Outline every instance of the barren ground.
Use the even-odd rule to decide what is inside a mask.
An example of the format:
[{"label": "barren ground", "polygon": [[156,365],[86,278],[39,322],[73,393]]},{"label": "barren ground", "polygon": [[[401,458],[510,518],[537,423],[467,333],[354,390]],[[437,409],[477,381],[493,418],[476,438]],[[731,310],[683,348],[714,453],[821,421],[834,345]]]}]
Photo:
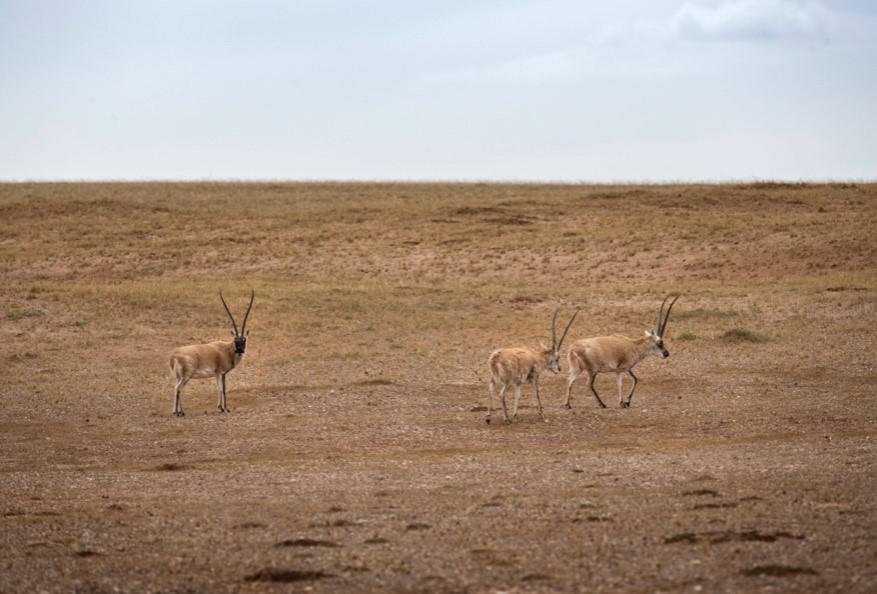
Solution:
[{"label": "barren ground", "polygon": [[[877,186],[868,184],[675,186],[327,184],[0,184],[0,369],[0,592],[563,591],[614,592],[877,591],[877,376],[874,358],[877,322]],[[565,376],[542,376],[547,422],[540,421],[528,386],[515,424],[484,423],[490,351],[501,346],[536,346],[549,332],[554,307],[564,322],[578,305],[583,309],[566,340],[617,332],[634,338],[654,326],[662,296],[682,292],[667,328],[668,359],[641,362],[632,409],[620,409],[612,376],[597,381],[609,409],[598,409],[583,382],[576,384],[572,410],[563,409]],[[246,362],[228,376],[230,414],[219,414],[212,380],[193,381],[183,393],[184,418],[173,417],[168,353],[174,346],[228,338],[229,326],[218,291],[241,316],[251,287],[256,290]]]}]

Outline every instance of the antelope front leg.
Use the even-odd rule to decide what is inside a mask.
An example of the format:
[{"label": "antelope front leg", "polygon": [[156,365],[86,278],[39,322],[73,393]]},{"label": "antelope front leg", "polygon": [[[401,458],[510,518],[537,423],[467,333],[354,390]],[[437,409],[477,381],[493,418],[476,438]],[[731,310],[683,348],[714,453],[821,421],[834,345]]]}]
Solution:
[{"label": "antelope front leg", "polygon": [[223,382],[222,386],[223,392],[223,400],[224,412],[229,413],[231,412],[228,406],[227,401],[227,392],[226,377],[227,376],[223,375]]},{"label": "antelope front leg", "polygon": [[222,396],[223,412],[230,413],[230,409],[228,408],[227,401],[227,394],[226,377],[227,376],[223,375],[222,380]]},{"label": "antelope front leg", "polygon": [[[627,375],[633,380],[633,384],[626,398],[621,400],[621,406],[625,408],[629,408],[631,404],[631,399],[637,384],[638,380],[631,370],[627,370]],[[619,396],[621,391],[621,385],[622,377],[619,373],[618,380],[619,384]]]},{"label": "antelope front leg", "polygon": [[534,378],[534,384],[535,392],[537,403],[538,411],[540,418],[544,421],[546,421],[543,412],[539,390],[538,379]]},{"label": "antelope front leg", "polygon": [[597,374],[590,374],[589,379],[588,386],[594,396],[595,397],[600,408],[606,408],[606,406],[603,402],[599,397],[594,387],[594,382]]},{"label": "antelope front leg", "polygon": [[217,378],[218,393],[219,400],[218,404],[218,408],[220,412],[225,413],[229,412],[226,402],[226,394],[225,375],[219,375]]}]

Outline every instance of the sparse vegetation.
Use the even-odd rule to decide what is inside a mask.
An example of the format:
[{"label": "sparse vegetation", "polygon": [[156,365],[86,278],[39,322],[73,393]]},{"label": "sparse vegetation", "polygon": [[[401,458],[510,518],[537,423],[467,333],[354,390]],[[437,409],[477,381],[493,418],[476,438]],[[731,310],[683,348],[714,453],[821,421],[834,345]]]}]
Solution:
[{"label": "sparse vegetation", "polygon": [[32,309],[18,310],[12,310],[7,313],[7,320],[16,321],[27,318],[40,317],[45,316],[45,311],[41,308],[30,308]]},{"label": "sparse vegetation", "polygon": [[[877,591],[873,562],[877,524],[873,339],[877,326],[877,184],[744,184],[692,186],[287,183],[24,184],[0,184],[0,363],[5,371],[0,394],[0,591],[229,591],[294,587],[326,591],[683,591],[699,585],[704,591]],[[566,340],[617,333],[637,339],[656,324],[656,302],[677,290],[681,295],[668,329],[669,359],[645,361],[632,409],[600,409],[580,394],[572,412],[562,409],[566,375],[545,375],[541,387],[547,423],[539,423],[532,394],[524,391],[518,423],[498,427],[484,423],[488,355],[495,347],[538,346],[553,308],[582,309]],[[187,386],[187,417],[172,417],[171,347],[229,338],[226,316],[218,297],[244,302],[255,288],[246,361],[229,384],[232,413],[218,416],[213,381]],[[600,394],[616,389],[612,376],[597,379]]]},{"label": "sparse vegetation", "polygon": [[770,341],[770,337],[766,334],[758,331],[735,327],[725,332],[722,336],[726,339],[732,341],[759,343],[765,343]]}]

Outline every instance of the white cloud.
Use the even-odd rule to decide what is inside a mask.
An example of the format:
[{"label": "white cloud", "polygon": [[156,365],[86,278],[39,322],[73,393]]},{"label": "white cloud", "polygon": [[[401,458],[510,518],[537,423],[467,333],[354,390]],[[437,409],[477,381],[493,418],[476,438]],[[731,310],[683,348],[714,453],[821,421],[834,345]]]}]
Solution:
[{"label": "white cloud", "polygon": [[[726,0],[711,4],[701,1],[686,1],[670,14],[648,20],[609,23],[588,35],[584,35],[579,45],[572,47],[561,47],[554,51],[521,55],[501,62],[434,73],[423,78],[429,84],[526,84],[569,81],[591,76],[664,75],[688,72],[702,62],[714,69],[717,59],[744,61],[753,59],[753,51],[740,49],[745,43],[810,44],[828,29],[830,16],[827,10],[816,3],[793,0]],[[688,44],[709,44],[714,49],[693,52],[682,49]],[[766,57],[763,46],[755,53]],[[727,44],[727,50],[717,48]]]},{"label": "white cloud", "polygon": [[591,39],[592,45],[607,45],[685,42],[725,42],[775,40],[787,38],[812,38],[828,29],[829,11],[817,3],[794,0],[725,0],[717,4],[708,5],[701,1],[688,1],[681,5],[668,17],[624,23],[607,24]]},{"label": "white cloud", "polygon": [[713,7],[705,7],[695,2],[688,2],[679,8],[666,25],[666,29],[677,38],[704,41],[747,40],[768,39],[793,36],[807,36],[818,34],[825,26],[827,12],[820,6],[811,2],[804,3],[787,0],[730,0]]}]

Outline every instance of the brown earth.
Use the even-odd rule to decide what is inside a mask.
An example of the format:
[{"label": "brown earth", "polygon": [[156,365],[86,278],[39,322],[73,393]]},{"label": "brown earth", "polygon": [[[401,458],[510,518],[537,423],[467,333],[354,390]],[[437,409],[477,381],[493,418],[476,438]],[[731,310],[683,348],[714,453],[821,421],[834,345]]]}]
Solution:
[{"label": "brown earth", "polygon": [[[154,184],[0,184],[0,367],[0,592],[560,591],[617,592],[877,591],[877,375],[874,362],[877,303],[877,185],[750,184],[710,186],[624,186],[448,184]],[[528,386],[517,422],[485,424],[488,353],[500,346],[536,346],[548,333],[554,307],[565,317],[583,307],[569,337],[619,333],[634,337],[653,326],[664,294],[682,292],[667,328],[670,359],[643,361],[632,409],[619,408],[613,376],[601,377],[597,386],[610,408],[599,410],[582,381],[575,386],[572,411],[564,409],[565,376],[542,376],[547,422],[540,421]],[[239,317],[252,286],[256,290],[246,362],[228,376],[230,414],[218,413],[213,381],[193,381],[183,393],[184,418],[173,417],[168,352],[177,345],[227,338],[230,326],[217,296],[220,288]]]}]

